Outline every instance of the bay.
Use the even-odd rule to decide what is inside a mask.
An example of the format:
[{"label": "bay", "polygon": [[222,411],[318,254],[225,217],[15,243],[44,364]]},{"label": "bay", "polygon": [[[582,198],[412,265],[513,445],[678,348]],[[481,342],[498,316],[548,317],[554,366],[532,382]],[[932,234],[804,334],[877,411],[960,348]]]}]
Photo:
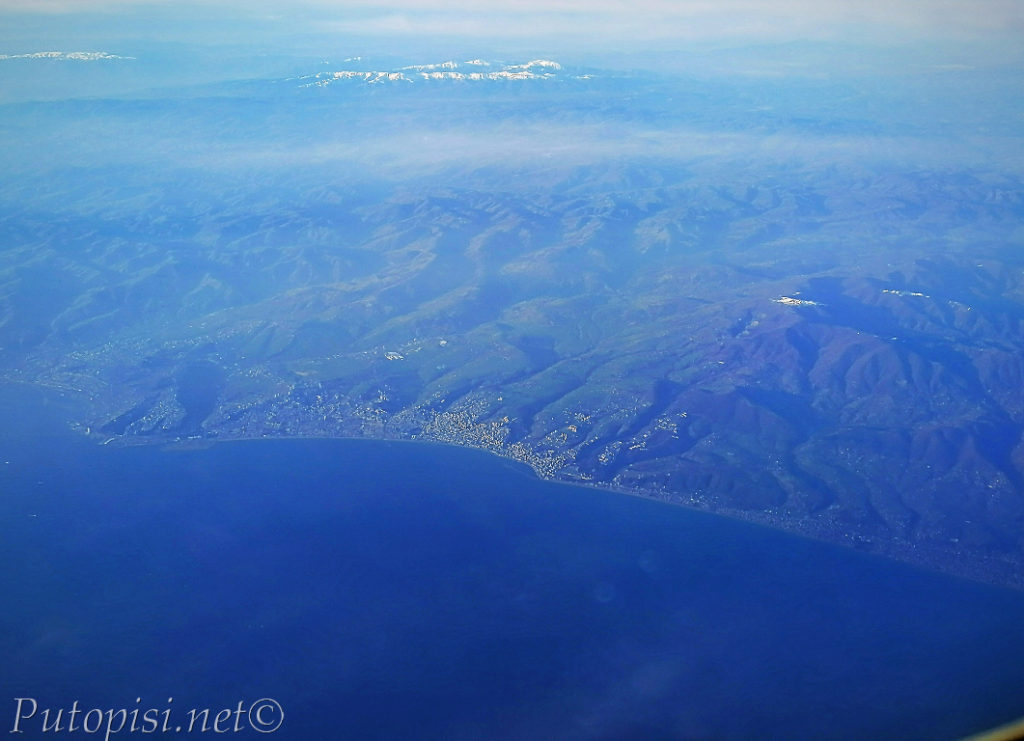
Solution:
[{"label": "bay", "polygon": [[[204,448],[96,446],[61,430],[61,403],[7,388],[0,442],[0,656],[0,717],[11,731],[18,698],[32,698],[43,708],[156,709],[187,725],[189,709],[231,710],[270,697],[285,711],[275,739],[953,739],[1024,714],[1024,593],[972,583],[748,524],[610,492],[541,482],[523,468],[478,451],[424,444],[353,440],[285,440],[218,443]],[[38,715],[22,726],[38,733]]]}]

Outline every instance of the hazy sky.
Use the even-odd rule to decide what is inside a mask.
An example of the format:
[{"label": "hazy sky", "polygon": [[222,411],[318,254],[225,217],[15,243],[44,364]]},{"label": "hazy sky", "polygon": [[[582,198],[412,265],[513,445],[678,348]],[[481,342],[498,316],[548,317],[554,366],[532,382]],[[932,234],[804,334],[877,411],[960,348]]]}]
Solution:
[{"label": "hazy sky", "polygon": [[800,38],[877,38],[881,40],[944,38],[1020,37],[1024,30],[1024,3],[1019,0],[719,0],[519,0],[484,4],[467,0],[405,0],[398,2],[307,0],[250,0],[233,3],[175,4],[151,0],[0,0],[0,11],[63,14],[95,11],[123,14],[141,10],[174,14],[185,20],[188,15],[237,15],[251,20],[292,24],[309,31],[338,31],[361,35],[406,36],[466,36],[476,38],[570,37],[591,39],[596,45],[603,39],[706,39],[748,37],[778,40]]}]

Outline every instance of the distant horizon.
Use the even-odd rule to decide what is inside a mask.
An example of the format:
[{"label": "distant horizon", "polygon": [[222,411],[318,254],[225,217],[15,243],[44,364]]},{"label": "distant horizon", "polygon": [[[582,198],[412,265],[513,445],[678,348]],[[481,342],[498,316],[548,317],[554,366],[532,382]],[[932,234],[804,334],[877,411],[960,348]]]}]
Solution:
[{"label": "distant horizon", "polygon": [[971,4],[940,0],[877,2],[790,0],[768,3],[739,0],[673,2],[653,0],[635,4],[613,1],[516,2],[485,9],[472,2],[413,1],[380,3],[317,0],[176,4],[153,0],[0,0],[0,13],[7,21],[0,43],[8,44],[27,28],[86,37],[98,34],[111,38],[207,43],[296,42],[316,38],[359,39],[374,43],[427,44],[462,41],[469,46],[510,45],[597,51],[671,51],[681,43],[784,43],[794,41],[823,41],[833,43],[876,43],[881,45],[982,43],[1013,50],[1024,29],[1024,5],[1008,0],[989,0]]},{"label": "distant horizon", "polygon": [[0,643],[10,668],[0,682],[30,735],[52,708],[181,708],[281,710],[286,738],[573,740],[680,738],[957,739],[1024,713],[1024,44],[1024,0],[659,0],[391,1],[0,0],[0,316],[0,490],[6,495],[0,592],[12,597]]}]

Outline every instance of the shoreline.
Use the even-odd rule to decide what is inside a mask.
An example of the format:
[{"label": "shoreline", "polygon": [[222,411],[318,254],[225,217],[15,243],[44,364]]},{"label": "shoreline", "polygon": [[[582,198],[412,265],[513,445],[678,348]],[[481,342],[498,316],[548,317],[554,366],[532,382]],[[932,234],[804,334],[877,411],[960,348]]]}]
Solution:
[{"label": "shoreline", "polygon": [[[845,532],[813,520],[799,519],[772,512],[740,510],[707,502],[680,501],[655,490],[628,488],[606,483],[543,475],[529,463],[484,446],[470,445],[427,437],[412,437],[361,435],[314,435],[200,436],[186,437],[166,435],[134,436],[100,434],[62,414],[62,430],[92,445],[117,447],[156,446],[170,452],[205,449],[217,444],[265,441],[320,440],[384,442],[441,446],[485,453],[507,465],[513,465],[543,482],[634,497],[668,506],[680,507],[688,511],[721,517],[857,552],[865,556],[893,561],[929,572],[1001,589],[1024,591],[1024,564],[1019,560],[988,557],[980,554],[960,553],[928,543],[918,543]],[[3,378],[5,382],[16,387],[34,389],[46,405],[59,401],[71,408],[89,407],[89,400],[82,399],[74,388],[38,384],[22,379]]]},{"label": "shoreline", "polygon": [[[259,437],[131,438],[120,436],[114,438],[116,447],[146,446],[157,445],[170,452],[205,449],[224,443],[299,441],[308,440],[412,444],[476,451],[487,454],[503,463],[516,466],[540,481],[551,484],[629,496],[698,513],[724,518],[853,551],[868,557],[904,564],[924,571],[1001,589],[1024,591],[1024,574],[1019,563],[1008,560],[983,559],[976,556],[963,560],[957,559],[957,554],[937,548],[933,544],[896,540],[885,541],[878,538],[834,531],[818,523],[795,519],[769,512],[750,511],[670,500],[658,492],[627,488],[608,484],[544,476],[527,463],[488,448],[426,438],[342,435],[268,435]],[[88,435],[89,440],[95,441],[98,436]]]}]

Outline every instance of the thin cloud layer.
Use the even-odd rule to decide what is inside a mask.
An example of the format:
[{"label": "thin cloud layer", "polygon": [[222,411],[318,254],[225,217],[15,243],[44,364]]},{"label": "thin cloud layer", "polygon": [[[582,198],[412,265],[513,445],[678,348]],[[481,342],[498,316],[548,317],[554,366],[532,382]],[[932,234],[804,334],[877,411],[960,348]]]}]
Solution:
[{"label": "thin cloud layer", "polygon": [[[583,3],[564,0],[552,4],[528,2],[503,5],[492,11],[481,11],[478,5],[460,2],[443,4],[423,1],[390,5],[365,17],[337,19],[336,28],[356,33],[494,36],[552,36],[644,38],[789,37],[825,37],[858,32],[871,35],[968,37],[1024,30],[1024,4],[1007,0],[992,0],[970,4],[941,0],[878,2],[787,0],[769,3],[746,0],[667,2],[659,0],[629,4],[614,2]],[[312,3],[330,17],[337,8],[336,3]]]},{"label": "thin cloud layer", "polygon": [[[900,37],[977,37],[1018,34],[1024,31],[1024,4],[1015,0],[983,0],[971,3],[954,0],[780,0],[771,3],[752,0],[642,0],[628,3],[620,0],[567,0],[507,2],[486,7],[468,0],[405,0],[385,4],[363,0],[302,0],[290,4],[275,0],[260,0],[244,3],[203,4],[207,13],[213,7],[227,14],[304,24],[309,28],[364,35],[389,36],[549,37],[556,36],[602,39],[714,38],[742,36],[772,38],[828,37],[853,33]],[[64,13],[144,11],[149,8],[178,8],[184,17],[189,13],[188,6],[170,5],[162,0],[0,0],[0,12]]]}]

